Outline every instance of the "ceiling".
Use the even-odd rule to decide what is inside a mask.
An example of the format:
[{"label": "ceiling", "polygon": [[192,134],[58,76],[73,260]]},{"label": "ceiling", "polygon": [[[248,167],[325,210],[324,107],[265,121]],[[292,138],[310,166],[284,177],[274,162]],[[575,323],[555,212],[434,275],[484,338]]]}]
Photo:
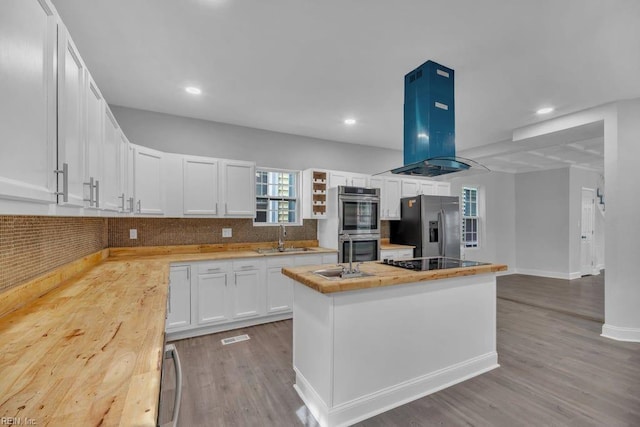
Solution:
[{"label": "ceiling", "polygon": [[[397,2],[382,0],[180,0],[53,0],[104,96],[112,104],[337,141],[402,150],[403,75],[430,59],[456,70],[456,144],[459,151],[471,153],[478,147],[511,140],[513,129],[616,100],[640,97],[640,24],[640,2],[636,0],[482,0],[404,0]],[[592,164],[602,149],[598,133],[559,147],[495,154],[487,166],[522,171],[564,161]],[[556,107],[551,115],[537,117],[534,111],[543,106]],[[185,93],[184,86],[199,86],[203,92],[199,97]],[[348,127],[342,121],[351,116],[358,122]]]}]

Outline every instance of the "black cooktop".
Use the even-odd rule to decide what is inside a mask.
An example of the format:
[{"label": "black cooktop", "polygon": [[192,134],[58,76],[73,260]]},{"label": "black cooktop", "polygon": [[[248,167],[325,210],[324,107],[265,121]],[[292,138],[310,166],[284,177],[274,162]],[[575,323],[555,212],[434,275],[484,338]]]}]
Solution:
[{"label": "black cooktop", "polygon": [[381,262],[384,264],[402,268],[419,271],[426,271],[453,268],[466,267],[470,267],[489,264],[488,263],[445,257],[422,257],[424,258],[404,259],[399,260],[389,259],[385,259]]}]

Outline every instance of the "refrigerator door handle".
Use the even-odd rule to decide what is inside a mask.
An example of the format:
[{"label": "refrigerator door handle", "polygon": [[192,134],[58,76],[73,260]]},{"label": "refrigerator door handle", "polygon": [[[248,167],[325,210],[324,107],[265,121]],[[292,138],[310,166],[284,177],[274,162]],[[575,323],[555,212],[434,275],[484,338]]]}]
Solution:
[{"label": "refrigerator door handle", "polygon": [[447,227],[446,226],[446,214],[444,209],[441,209],[440,213],[441,217],[441,223],[440,223],[442,228],[441,233],[441,237],[442,235],[440,242],[441,248],[440,252],[443,257],[446,257],[446,247],[448,238],[446,232]]}]

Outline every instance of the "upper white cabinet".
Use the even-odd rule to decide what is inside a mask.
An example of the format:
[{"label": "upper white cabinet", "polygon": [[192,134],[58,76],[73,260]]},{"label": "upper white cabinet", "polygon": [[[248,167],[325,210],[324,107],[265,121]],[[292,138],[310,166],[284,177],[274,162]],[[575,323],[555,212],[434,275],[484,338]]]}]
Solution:
[{"label": "upper white cabinet", "polygon": [[134,210],[135,214],[164,215],[164,202],[162,166],[163,153],[159,151],[146,148],[135,145],[133,167],[134,171]]},{"label": "upper white cabinet", "polygon": [[222,173],[220,179],[222,187],[221,190],[221,215],[225,217],[255,217],[255,207],[256,203],[255,194],[255,163],[251,162],[228,160],[223,160],[221,163],[221,169]]},{"label": "upper white cabinet", "polygon": [[402,179],[392,176],[372,176],[370,182],[370,186],[373,188],[380,188],[380,216],[382,220],[396,220],[400,219],[400,206]]},{"label": "upper white cabinet", "polygon": [[0,132],[0,197],[50,203],[55,202],[56,181],[55,177],[56,159],[56,27],[57,19],[45,1],[31,0],[3,0],[0,16],[0,91],[1,95],[0,108],[1,125]]},{"label": "upper white cabinet", "polygon": [[64,25],[60,24],[58,34],[58,140],[57,144],[58,160],[58,170],[63,172],[58,175],[58,186],[60,194],[58,198],[58,204],[80,207],[84,207],[85,158],[86,125],[85,102],[86,85],[85,80],[87,71],[79,54]]},{"label": "upper white cabinet", "polygon": [[183,199],[183,213],[186,215],[217,215],[219,202],[219,160],[215,159],[202,157],[184,156],[182,160],[183,172],[183,187],[182,191]]},{"label": "upper white cabinet", "polygon": [[402,179],[401,186],[401,197],[412,197],[420,194],[420,181],[412,179]]},{"label": "upper white cabinet", "polygon": [[446,182],[436,182],[436,195],[449,196],[450,194],[450,183]]},{"label": "upper white cabinet", "polygon": [[87,117],[86,122],[87,130],[84,193],[84,199],[88,208],[101,208],[100,183],[102,176],[103,147],[104,133],[104,110],[105,104],[102,95],[100,91],[88,72],[86,74],[87,87],[86,92],[86,113]]},{"label": "upper white cabinet", "polygon": [[123,206],[121,200],[122,193],[121,188],[121,176],[120,172],[121,164],[121,151],[125,148],[121,147],[123,142],[120,136],[120,130],[118,125],[108,106],[104,106],[104,125],[103,135],[102,188],[102,209],[112,211],[121,211]]},{"label": "upper white cabinet", "polygon": [[367,187],[369,184],[369,175],[348,172],[336,171],[329,171],[329,187],[344,186]]}]

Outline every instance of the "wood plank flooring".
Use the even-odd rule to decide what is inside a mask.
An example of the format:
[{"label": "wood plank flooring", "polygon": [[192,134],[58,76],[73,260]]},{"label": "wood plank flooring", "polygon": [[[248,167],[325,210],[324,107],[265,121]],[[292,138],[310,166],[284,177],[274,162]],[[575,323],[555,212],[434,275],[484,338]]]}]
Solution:
[{"label": "wood plank flooring", "polygon": [[[640,426],[640,344],[618,342],[600,337],[601,322],[592,319],[602,317],[603,290],[602,277],[597,276],[568,282],[526,276],[513,275],[500,277],[498,283],[498,349],[500,368],[361,422],[360,426]],[[317,426],[293,388],[294,374],[291,366],[292,344],[292,321],[282,321],[265,325],[184,340],[176,342],[182,360],[184,379],[182,407],[179,419],[181,426]],[[220,339],[246,333],[252,338],[248,341],[222,346]],[[173,392],[168,385],[164,391],[168,398]],[[171,375],[166,375],[166,384],[173,384]]]}]

